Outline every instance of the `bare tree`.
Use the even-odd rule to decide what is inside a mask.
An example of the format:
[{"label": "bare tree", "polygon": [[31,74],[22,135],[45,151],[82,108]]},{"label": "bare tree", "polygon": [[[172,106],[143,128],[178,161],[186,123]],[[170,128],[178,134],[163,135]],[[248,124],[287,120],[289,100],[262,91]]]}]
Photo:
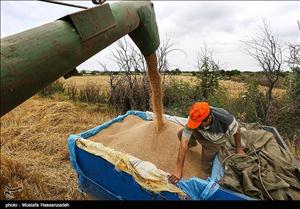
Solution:
[{"label": "bare tree", "polygon": [[132,43],[131,45],[125,37],[123,40],[118,40],[117,43],[117,47],[112,51],[111,52],[112,57],[111,60],[118,65],[120,71],[124,73],[130,87],[131,90],[136,79],[136,71],[132,68],[134,68],[134,60],[136,60],[137,59],[133,50]]},{"label": "bare tree", "polygon": [[[300,44],[292,43],[288,43],[287,46],[289,53],[287,57],[286,58],[286,62],[290,68],[293,72],[298,71],[300,71]],[[300,23],[298,19],[297,24],[300,33]],[[298,35],[300,35],[299,33]]]},{"label": "bare tree", "polygon": [[300,68],[300,44],[288,44],[289,54],[288,58],[287,56],[287,61],[286,61],[288,65],[292,71],[298,70],[299,72]]},{"label": "bare tree", "polygon": [[288,46],[289,52],[289,56],[287,62],[288,65],[292,71],[291,75],[290,76],[290,84],[289,88],[288,95],[290,98],[289,100],[283,108],[288,108],[291,112],[295,112],[295,115],[297,115],[297,119],[298,121],[300,117],[299,112],[300,114],[300,45],[298,44],[289,44]]},{"label": "bare tree", "polygon": [[[123,112],[125,109],[136,108],[137,105],[134,96],[135,90],[134,92],[135,85],[137,81],[137,73],[136,69],[135,69],[138,58],[136,50],[129,41],[125,38],[124,38],[117,41],[117,45],[113,51],[111,49],[111,60],[118,66],[120,74],[121,73],[123,73],[123,76],[118,77],[117,82],[116,84],[111,86],[111,90],[115,91],[117,89],[118,92],[119,92],[118,86],[123,85],[127,86],[128,89],[124,93],[122,100],[124,104]],[[118,93],[111,92],[112,99],[114,99],[114,95],[118,95],[120,93]]]},{"label": "bare tree", "polygon": [[266,111],[264,119],[264,122],[268,123],[269,116],[273,98],[272,92],[275,86],[279,79],[279,76],[282,70],[283,59],[282,58],[283,51],[283,47],[278,40],[273,34],[268,23],[264,19],[262,27],[260,25],[260,32],[256,37],[249,41],[245,41],[247,53],[254,58],[258,63],[264,72],[268,82],[269,86],[266,94],[267,100],[267,104]]},{"label": "bare tree", "polygon": [[157,56],[158,68],[159,72],[163,75],[162,83],[166,82],[165,81],[165,77],[167,73],[168,70],[170,69],[171,65],[168,60],[168,55],[173,52],[178,51],[184,53],[186,57],[186,53],[183,50],[178,48],[174,48],[175,44],[173,43],[171,43],[171,39],[170,36],[166,36],[166,37],[162,42],[158,48],[157,51]]},{"label": "bare tree", "polygon": [[118,72],[109,71],[106,64],[104,64],[100,62],[98,62],[99,64],[103,69],[103,71],[109,74],[109,83],[110,87],[116,86],[115,85],[115,84],[118,80],[119,75]]},{"label": "bare tree", "polygon": [[146,75],[146,70],[147,68],[146,63],[144,57],[140,51],[135,45],[131,44],[130,46],[132,53],[132,66],[135,72],[140,72],[144,75]]},{"label": "bare tree", "polygon": [[[149,84],[146,72],[147,66],[144,57],[138,48],[127,39],[124,38],[116,42],[117,45],[113,51],[111,51],[111,60],[117,65],[119,69],[118,74],[110,73],[110,103],[115,105],[121,103],[122,111],[126,111],[130,108],[137,108],[143,110],[147,110],[149,107]],[[176,50],[181,50],[179,49],[175,49],[173,43],[172,45],[169,38],[167,38],[166,41],[163,41],[157,50],[158,68],[160,72],[164,72],[169,66],[168,59],[168,55]],[[100,63],[103,69],[107,69],[105,64]]]}]

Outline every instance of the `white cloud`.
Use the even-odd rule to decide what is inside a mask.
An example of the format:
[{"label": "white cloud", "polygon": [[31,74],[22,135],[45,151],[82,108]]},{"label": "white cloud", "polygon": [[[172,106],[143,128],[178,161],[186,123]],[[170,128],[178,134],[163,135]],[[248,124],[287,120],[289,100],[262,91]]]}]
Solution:
[{"label": "white cloud", "polygon": [[[170,55],[169,61],[174,67],[178,67],[183,70],[193,70],[196,60],[197,54],[204,41],[213,50],[215,58],[228,69],[253,70],[258,69],[254,60],[245,54],[244,46],[241,41],[254,36],[258,31],[258,25],[262,25],[262,19],[264,18],[269,21],[272,29],[279,39],[285,42],[300,42],[299,37],[299,31],[296,20],[300,20],[300,2],[290,1],[223,1],[219,2],[215,1],[210,2],[200,1],[153,1],[161,39],[162,41],[166,35],[170,35],[175,47],[184,50],[187,54],[187,58],[184,54],[177,52]],[[82,10],[79,9],[36,1],[1,1],[1,38],[53,21],[65,15]],[[106,63],[113,68],[115,67],[108,58],[114,45],[113,44],[79,66],[80,70],[84,69],[99,70],[100,68],[98,61]],[[64,1],[66,2],[90,7],[95,6],[89,1]]]}]

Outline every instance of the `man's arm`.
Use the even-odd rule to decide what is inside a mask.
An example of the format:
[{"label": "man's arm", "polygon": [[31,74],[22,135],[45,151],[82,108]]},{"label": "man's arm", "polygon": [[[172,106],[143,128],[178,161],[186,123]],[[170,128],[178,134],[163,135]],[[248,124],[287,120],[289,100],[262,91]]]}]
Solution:
[{"label": "man's arm", "polygon": [[189,140],[182,136],[182,138],[180,142],[180,145],[178,153],[177,161],[175,170],[171,176],[169,177],[169,181],[174,184],[175,184],[182,178],[182,174],[184,163],[186,152],[188,148],[188,144]]},{"label": "man's arm", "polygon": [[236,153],[239,154],[245,154],[245,153],[242,147],[241,146],[241,137],[240,132],[240,128],[239,125],[237,131],[234,135],[236,149]]}]

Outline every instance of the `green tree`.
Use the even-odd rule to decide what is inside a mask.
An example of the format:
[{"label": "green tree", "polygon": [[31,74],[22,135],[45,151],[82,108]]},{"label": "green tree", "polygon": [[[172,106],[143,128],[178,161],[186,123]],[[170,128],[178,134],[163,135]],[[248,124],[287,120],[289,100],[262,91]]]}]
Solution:
[{"label": "green tree", "polygon": [[181,72],[179,68],[176,68],[174,71],[175,75],[177,75],[181,74]]},{"label": "green tree", "polygon": [[213,59],[212,52],[204,43],[204,47],[201,48],[201,52],[199,54],[198,52],[197,63],[197,71],[198,69],[197,78],[197,85],[198,89],[199,97],[207,101],[209,100],[210,96],[215,94],[219,86],[218,80],[219,78],[219,74],[220,68],[218,63]]}]

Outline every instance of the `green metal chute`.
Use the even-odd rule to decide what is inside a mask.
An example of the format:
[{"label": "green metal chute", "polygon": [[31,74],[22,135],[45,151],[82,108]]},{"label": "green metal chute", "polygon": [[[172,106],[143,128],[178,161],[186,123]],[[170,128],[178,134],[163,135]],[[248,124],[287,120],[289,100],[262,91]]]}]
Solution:
[{"label": "green metal chute", "polygon": [[153,5],[150,1],[137,1],[131,2],[125,1],[109,4],[105,4],[68,15],[56,21],[1,39],[1,116],[8,112],[62,76],[70,73],[79,65],[108,46],[127,34],[131,37],[144,55],[147,56],[155,52],[160,43]]}]

